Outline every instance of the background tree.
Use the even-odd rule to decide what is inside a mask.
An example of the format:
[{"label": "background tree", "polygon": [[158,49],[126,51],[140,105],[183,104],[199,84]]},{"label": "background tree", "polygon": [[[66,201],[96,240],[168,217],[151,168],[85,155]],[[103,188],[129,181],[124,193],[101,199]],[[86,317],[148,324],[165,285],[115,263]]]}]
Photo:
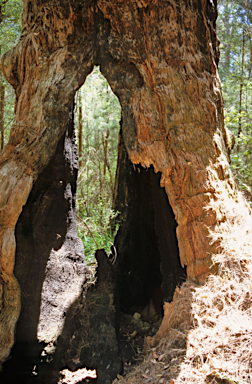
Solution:
[{"label": "background tree", "polygon": [[113,240],[113,233],[111,233],[111,221],[116,213],[112,211],[112,206],[114,190],[114,182],[116,169],[118,144],[119,124],[121,116],[121,107],[119,101],[112,91],[107,81],[101,73],[98,67],[95,67],[91,74],[88,76],[83,87],[79,90],[76,99],[76,114],[75,114],[79,154],[79,170],[77,196],[77,203],[78,215],[86,224],[79,220],[79,234],[84,243],[85,255],[88,260],[93,260],[96,247],[90,232],[93,234],[100,248],[107,248]]},{"label": "background tree", "polygon": [[[15,45],[17,41],[20,36],[22,28],[21,26],[22,0],[1,0],[0,3],[0,61],[3,54],[9,50]],[[0,151],[2,150],[7,139],[9,135],[9,131],[14,117],[14,106],[15,96],[13,88],[10,85],[5,79],[0,69]]]},{"label": "background tree", "polygon": [[252,19],[252,4],[251,0],[229,1],[231,0],[220,0],[218,9],[219,15],[217,25],[217,31],[220,42],[220,55],[219,72],[222,84],[223,95],[225,103],[225,124],[233,133],[236,140],[236,144],[231,156],[231,165],[240,188],[244,191],[250,200],[252,196],[251,192],[252,182],[252,169],[251,165],[252,157],[252,137],[251,133],[252,127],[252,81],[251,77],[252,73],[252,27],[251,23]]}]

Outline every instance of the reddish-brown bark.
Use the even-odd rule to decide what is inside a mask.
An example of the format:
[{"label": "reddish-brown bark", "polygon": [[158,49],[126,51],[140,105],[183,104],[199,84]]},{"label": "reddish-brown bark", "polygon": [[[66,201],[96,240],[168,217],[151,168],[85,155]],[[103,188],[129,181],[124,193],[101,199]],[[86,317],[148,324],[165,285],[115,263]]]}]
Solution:
[{"label": "reddish-brown bark", "polygon": [[13,272],[15,257],[15,243],[14,228],[35,180],[54,154],[59,139],[65,132],[69,109],[76,91],[83,83],[95,64],[100,65],[101,70],[119,99],[122,107],[122,136],[130,161],[143,167],[151,167],[161,174],[160,185],[165,189],[177,223],[176,232],[181,264],[187,266],[187,276],[197,282],[202,282],[210,271],[211,255],[216,249],[216,244],[210,244],[208,227],[214,227],[216,220],[214,212],[206,212],[204,209],[210,197],[216,195],[212,179],[226,180],[226,193],[230,193],[230,198],[236,194],[227,158],[226,135],[223,120],[222,100],[217,69],[217,45],[215,33],[216,1],[208,0],[89,0],[85,1],[23,0],[23,34],[17,46],[3,57],[2,68],[5,76],[16,90],[16,114],[9,141],[0,158],[0,258],[1,288],[3,307],[0,317],[0,362],[7,357],[13,341],[14,324],[18,316],[19,291]]}]

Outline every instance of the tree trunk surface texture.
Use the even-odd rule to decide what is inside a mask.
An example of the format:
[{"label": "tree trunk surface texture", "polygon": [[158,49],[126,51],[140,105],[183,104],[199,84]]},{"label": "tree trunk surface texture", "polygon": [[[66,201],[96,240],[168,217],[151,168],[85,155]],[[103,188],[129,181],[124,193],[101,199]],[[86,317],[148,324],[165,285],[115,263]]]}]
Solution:
[{"label": "tree trunk surface texture", "polygon": [[[236,193],[228,162],[228,150],[223,118],[223,105],[217,68],[218,56],[215,31],[216,11],[216,0],[89,0],[85,1],[63,0],[23,0],[22,37],[15,48],[3,56],[2,69],[5,76],[16,92],[15,118],[8,143],[0,158],[0,362],[8,357],[13,342],[15,325],[20,309],[20,289],[14,274],[16,244],[15,227],[34,184],[55,153],[58,142],[66,130],[70,108],[75,94],[95,65],[100,65],[101,71],[108,80],[122,107],[122,139],[132,166],[153,169],[152,179],[157,172],[160,176],[160,185],[165,191],[177,224],[176,233],[181,265],[187,269],[187,276],[197,282],[202,282],[210,272],[211,254],[216,251],[218,244],[209,244],[208,232],[216,223],[215,213],[204,209],[209,201],[216,193],[214,181],[222,180],[227,188],[224,192],[234,197]],[[116,187],[121,183],[117,180]]]}]

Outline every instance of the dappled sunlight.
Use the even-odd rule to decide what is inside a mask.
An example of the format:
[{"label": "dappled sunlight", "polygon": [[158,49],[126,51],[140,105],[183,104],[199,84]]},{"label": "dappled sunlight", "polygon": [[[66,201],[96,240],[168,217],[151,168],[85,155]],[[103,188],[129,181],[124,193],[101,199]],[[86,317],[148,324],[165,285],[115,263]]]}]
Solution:
[{"label": "dappled sunlight", "polygon": [[89,382],[89,378],[92,379],[98,378],[97,377],[96,370],[88,370],[86,368],[78,369],[78,370],[74,372],[68,371],[70,370],[65,369],[60,372],[62,377],[58,382],[58,384],[76,384],[84,381],[83,380],[88,383]]},{"label": "dappled sunlight", "polygon": [[187,346],[186,359],[182,366],[178,382],[204,383],[207,378],[209,381],[224,377],[237,382],[250,382],[251,357],[249,352],[252,340],[252,277],[251,272],[252,222],[251,208],[239,191],[236,200],[230,199],[222,182],[218,181],[215,186],[219,197],[210,201],[208,208],[215,211],[219,222],[211,233],[212,240],[220,244],[219,253],[212,256],[213,263],[218,267],[218,272],[210,276],[203,286],[194,289],[192,304],[192,313],[196,327],[189,333]]}]

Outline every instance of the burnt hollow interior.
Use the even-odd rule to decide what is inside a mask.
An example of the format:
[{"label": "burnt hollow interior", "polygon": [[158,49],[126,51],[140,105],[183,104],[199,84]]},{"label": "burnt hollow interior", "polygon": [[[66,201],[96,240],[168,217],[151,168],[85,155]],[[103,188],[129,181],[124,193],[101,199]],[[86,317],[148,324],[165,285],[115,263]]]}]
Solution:
[{"label": "burnt hollow interior", "polygon": [[157,313],[161,313],[163,300],[171,302],[176,286],[186,279],[186,270],[181,266],[176,231],[177,224],[165,190],[160,185],[161,174],[154,172],[153,166],[144,169],[140,164],[133,167],[121,138],[121,154],[118,172],[117,196],[113,207],[121,213],[121,224],[115,239],[115,244],[118,254],[118,259],[116,264],[118,273],[118,288],[121,310],[126,312],[145,305],[152,299]]}]

